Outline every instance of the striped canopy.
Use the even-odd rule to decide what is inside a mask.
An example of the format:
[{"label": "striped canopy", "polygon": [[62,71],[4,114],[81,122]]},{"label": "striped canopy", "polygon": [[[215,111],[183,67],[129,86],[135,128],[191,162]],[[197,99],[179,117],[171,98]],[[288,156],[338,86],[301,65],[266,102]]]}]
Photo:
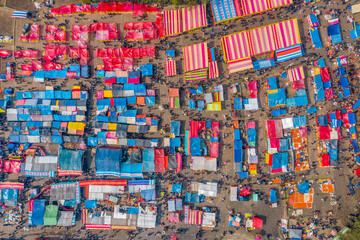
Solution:
[{"label": "striped canopy", "polygon": [[289,68],[288,73],[289,81],[292,82],[301,80],[305,78],[304,70],[302,66],[299,66],[301,67],[290,69]]},{"label": "striped canopy", "polygon": [[301,41],[297,19],[292,19],[258,28],[229,35],[222,37],[222,44],[226,61],[229,62],[238,60],[259,54],[277,50],[291,46],[302,43]]},{"label": "striped canopy", "polygon": [[177,35],[181,33],[182,33],[182,19],[181,10],[172,10],[168,11],[164,11],[164,22],[165,34],[166,36]]},{"label": "striped canopy", "polygon": [[206,6],[205,4],[203,5],[193,6],[185,8],[182,8],[182,22],[183,32],[189,31],[195,29],[203,27],[207,25],[206,10]]},{"label": "striped canopy", "polygon": [[12,15],[12,17],[19,18],[27,18],[28,11],[14,11]]},{"label": "striped canopy", "polygon": [[208,68],[209,64],[208,59],[208,50],[207,43],[199,43],[201,44],[197,44],[186,47],[185,46],[183,50],[184,54],[184,58],[185,72],[189,72],[194,70]]}]

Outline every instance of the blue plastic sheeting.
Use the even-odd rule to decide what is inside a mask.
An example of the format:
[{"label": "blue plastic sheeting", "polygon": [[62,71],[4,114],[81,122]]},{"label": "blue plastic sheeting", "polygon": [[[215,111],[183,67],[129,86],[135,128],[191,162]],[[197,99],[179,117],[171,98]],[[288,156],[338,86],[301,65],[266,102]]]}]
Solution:
[{"label": "blue plastic sheeting", "polygon": [[241,140],[235,140],[234,143],[234,162],[243,162],[243,155],[242,142]]},{"label": "blue plastic sheeting", "polygon": [[319,126],[328,126],[328,119],[326,115],[322,116],[317,116],[317,122]]},{"label": "blue plastic sheeting", "polygon": [[338,69],[338,72],[339,76],[343,76],[346,75],[346,68],[344,67],[342,67]]},{"label": "blue plastic sheeting", "polygon": [[189,109],[195,109],[196,108],[196,104],[195,101],[191,100],[189,100],[188,104],[189,102]]},{"label": "blue plastic sheeting", "polygon": [[300,96],[292,98],[288,98],[287,97],[286,102],[287,107],[302,106],[308,105],[308,103],[307,96]]},{"label": "blue plastic sheeting", "polygon": [[340,80],[342,87],[349,87],[349,85],[348,78],[346,77],[341,77]]},{"label": "blue plastic sheeting", "polygon": [[293,124],[295,128],[302,127],[306,126],[307,125],[306,122],[306,116],[301,116],[297,117],[294,117],[293,120]]},{"label": "blue plastic sheeting", "polygon": [[45,200],[34,200],[34,202],[32,216],[31,221],[32,219],[32,225],[44,225],[43,217],[45,212]]},{"label": "blue plastic sheeting", "polygon": [[180,132],[181,122],[171,122],[171,134],[172,132],[175,136],[179,136],[180,134]]},{"label": "blue plastic sheeting", "polygon": [[315,105],[314,107],[312,107],[308,109],[307,110],[307,114],[309,114],[317,112],[317,109]]},{"label": "blue plastic sheeting", "polygon": [[212,128],[212,121],[210,120],[206,120],[205,124],[205,128],[210,129]]},{"label": "blue plastic sheeting", "polygon": [[155,199],[155,189],[148,189],[144,190],[141,190],[142,198],[144,198],[145,201],[154,201]]},{"label": "blue plastic sheeting", "polygon": [[4,200],[16,200],[17,203],[18,193],[18,189],[2,189],[2,197],[1,201],[4,202],[6,201]]},{"label": "blue plastic sheeting", "polygon": [[175,57],[175,50],[166,50],[166,56],[171,57]]},{"label": "blue plastic sheeting", "polygon": [[348,113],[349,124],[356,124],[355,114],[352,112],[353,113]]},{"label": "blue plastic sheeting", "polygon": [[341,127],[341,119],[336,119],[336,113],[334,112],[332,112],[328,114],[329,118],[330,118],[330,122],[329,123],[332,128]]},{"label": "blue plastic sheeting", "polygon": [[147,96],[146,95],[145,100],[146,105],[155,105],[156,100],[155,96]]},{"label": "blue plastic sheeting", "polygon": [[241,136],[240,131],[240,129],[234,129],[234,140],[240,140]]},{"label": "blue plastic sheeting", "polygon": [[210,48],[210,56],[212,61],[216,61],[214,48]]},{"label": "blue plastic sheeting", "polygon": [[200,197],[198,193],[194,193],[186,192],[185,197],[185,202],[192,203],[200,203]]},{"label": "blue plastic sheeting", "polygon": [[241,97],[238,97],[234,98],[234,108],[235,110],[239,110],[243,109],[243,99]]},{"label": "blue plastic sheeting", "polygon": [[311,21],[311,23],[315,24],[318,23],[318,20],[315,14],[310,14],[309,17]]},{"label": "blue plastic sheeting", "polygon": [[321,48],[323,47],[322,44],[320,37],[318,28],[310,28],[309,30],[311,38],[315,48]]},{"label": "blue plastic sheeting", "polygon": [[343,87],[344,98],[345,97],[347,97],[351,95],[351,92],[349,87]]},{"label": "blue plastic sheeting", "polygon": [[328,36],[330,36],[334,35],[341,34],[340,27],[340,25],[339,24],[336,24],[328,26],[327,31]]},{"label": "blue plastic sheeting", "polygon": [[87,142],[87,146],[96,147],[98,145],[97,138],[95,137],[88,137]]},{"label": "blue plastic sheeting", "polygon": [[142,75],[145,76],[152,76],[153,74],[153,65],[151,64],[146,64],[141,66]]},{"label": "blue plastic sheeting", "polygon": [[277,92],[272,93],[268,93],[268,105],[269,107],[273,107],[278,106],[285,105],[286,101],[286,97],[284,88],[279,88],[278,87]]},{"label": "blue plastic sheeting", "polygon": [[276,77],[269,77],[266,79],[267,83],[268,90],[278,89],[276,88],[278,88],[277,84],[277,80]]},{"label": "blue plastic sheeting", "polygon": [[154,159],[155,161],[154,153],[154,149],[144,149],[143,152],[143,172],[154,172],[155,170],[155,166]]},{"label": "blue plastic sheeting", "polygon": [[272,167],[272,169],[280,169],[285,166],[288,166],[288,152],[280,152],[276,154],[273,154]]},{"label": "blue plastic sheeting", "polygon": [[277,197],[276,190],[275,189],[271,189],[270,192],[270,202],[272,203],[276,203],[277,201]]},{"label": "blue plastic sheeting", "polygon": [[276,109],[278,110],[272,110],[272,113],[273,117],[277,117],[281,115],[280,109]]},{"label": "blue plastic sheeting", "polygon": [[170,138],[170,147],[181,147],[181,139],[179,138]]},{"label": "blue plastic sheeting", "polygon": [[122,149],[114,148],[98,148],[96,152],[95,160],[96,166],[96,175],[112,175],[119,176],[120,174],[120,160],[122,157]]},{"label": "blue plastic sheeting", "polygon": [[337,43],[341,43],[342,41],[342,39],[341,34],[335,34],[337,35],[332,35],[331,38],[332,43],[336,44]]},{"label": "blue plastic sheeting", "polygon": [[78,171],[82,171],[82,163],[83,153],[85,153],[81,150],[78,150],[62,149],[59,158],[59,164],[60,170],[67,170]]},{"label": "blue plastic sheeting", "polygon": [[97,200],[85,200],[85,208],[88,209],[95,208],[97,205]]},{"label": "blue plastic sheeting", "polygon": [[254,69],[257,70],[258,70],[271,67],[276,66],[276,63],[274,59],[262,59],[264,60],[254,61],[253,63]]},{"label": "blue plastic sheeting", "polygon": [[81,77],[85,77],[85,78],[89,77],[89,69],[88,65],[82,65],[81,68]]},{"label": "blue plastic sheeting", "polygon": [[197,103],[197,106],[200,111],[202,111],[204,109],[205,105],[205,101],[201,100],[200,99]]},{"label": "blue plastic sheeting", "polygon": [[310,186],[309,182],[305,181],[307,182],[302,182],[298,184],[298,188],[300,193],[308,193],[310,188]]},{"label": "blue plastic sheeting", "polygon": [[288,139],[279,139],[279,151],[288,151],[289,149],[289,143]]},{"label": "blue plastic sheeting", "polygon": [[324,80],[323,85],[325,89],[327,88],[331,88],[332,84],[331,86],[331,81],[329,80],[330,81],[325,81]]},{"label": "blue plastic sheeting", "polygon": [[181,193],[182,189],[182,184],[173,184],[172,187],[172,192],[179,193]]},{"label": "blue plastic sheeting", "polygon": [[197,138],[191,138],[190,141],[190,147],[191,155],[194,156],[201,156],[201,141],[199,137],[195,137]]},{"label": "blue plastic sheeting", "polygon": [[360,100],[357,100],[353,105],[353,109],[356,109],[360,107]]}]

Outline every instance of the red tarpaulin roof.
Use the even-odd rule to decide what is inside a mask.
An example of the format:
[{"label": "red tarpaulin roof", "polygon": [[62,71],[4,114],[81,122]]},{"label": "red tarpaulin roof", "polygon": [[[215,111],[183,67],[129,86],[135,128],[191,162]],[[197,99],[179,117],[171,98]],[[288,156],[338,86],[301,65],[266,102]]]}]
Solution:
[{"label": "red tarpaulin roof", "polygon": [[239,194],[241,196],[246,196],[250,195],[251,191],[249,189],[245,188],[241,190]]},{"label": "red tarpaulin roof", "polygon": [[7,57],[11,56],[11,51],[4,50],[0,50],[0,57]]},{"label": "red tarpaulin roof", "polygon": [[263,225],[263,220],[257,217],[254,217],[253,220],[253,227],[258,229],[262,229]]},{"label": "red tarpaulin roof", "polygon": [[154,150],[155,162],[155,172],[165,172],[165,154],[164,149],[156,149]]},{"label": "red tarpaulin roof", "polygon": [[330,128],[327,126],[319,126],[319,138],[322,140],[326,140],[330,139]]},{"label": "red tarpaulin roof", "polygon": [[322,167],[323,166],[330,166],[330,156],[329,154],[325,154],[321,156]]}]

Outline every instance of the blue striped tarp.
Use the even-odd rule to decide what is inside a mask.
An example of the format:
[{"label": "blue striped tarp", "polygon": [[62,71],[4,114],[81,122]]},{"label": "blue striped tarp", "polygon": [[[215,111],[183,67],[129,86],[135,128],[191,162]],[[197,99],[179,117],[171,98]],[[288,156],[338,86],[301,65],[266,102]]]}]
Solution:
[{"label": "blue striped tarp", "polygon": [[28,11],[14,11],[12,17],[19,18],[27,18]]}]

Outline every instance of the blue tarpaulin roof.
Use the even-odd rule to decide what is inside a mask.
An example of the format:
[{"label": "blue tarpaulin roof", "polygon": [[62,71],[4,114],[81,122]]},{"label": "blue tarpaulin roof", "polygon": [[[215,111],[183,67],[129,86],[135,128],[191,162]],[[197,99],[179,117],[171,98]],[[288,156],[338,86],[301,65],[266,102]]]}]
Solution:
[{"label": "blue tarpaulin roof", "polygon": [[120,174],[120,160],[122,157],[122,149],[118,148],[98,148],[96,152],[95,160],[96,166],[96,175],[114,175],[119,176]]},{"label": "blue tarpaulin roof", "polygon": [[270,192],[270,202],[272,203],[276,203],[277,202],[277,198],[276,191],[275,189],[271,189]]},{"label": "blue tarpaulin roof", "polygon": [[45,200],[34,200],[33,211],[31,221],[32,219],[32,225],[44,225],[44,221],[43,219],[45,211]]},{"label": "blue tarpaulin roof", "polygon": [[307,193],[309,192],[310,186],[309,182],[305,181],[307,182],[302,182],[298,184],[299,192],[302,193]]},{"label": "blue tarpaulin roof", "polygon": [[171,122],[171,133],[174,133],[175,136],[179,136],[180,134],[180,130],[181,122]]},{"label": "blue tarpaulin roof", "polygon": [[143,149],[143,172],[154,172],[155,170],[155,166],[154,159],[155,161],[154,153],[154,149]]},{"label": "blue tarpaulin roof", "polygon": [[151,64],[146,64],[141,66],[142,74],[144,76],[152,76],[153,74],[153,65]]}]

